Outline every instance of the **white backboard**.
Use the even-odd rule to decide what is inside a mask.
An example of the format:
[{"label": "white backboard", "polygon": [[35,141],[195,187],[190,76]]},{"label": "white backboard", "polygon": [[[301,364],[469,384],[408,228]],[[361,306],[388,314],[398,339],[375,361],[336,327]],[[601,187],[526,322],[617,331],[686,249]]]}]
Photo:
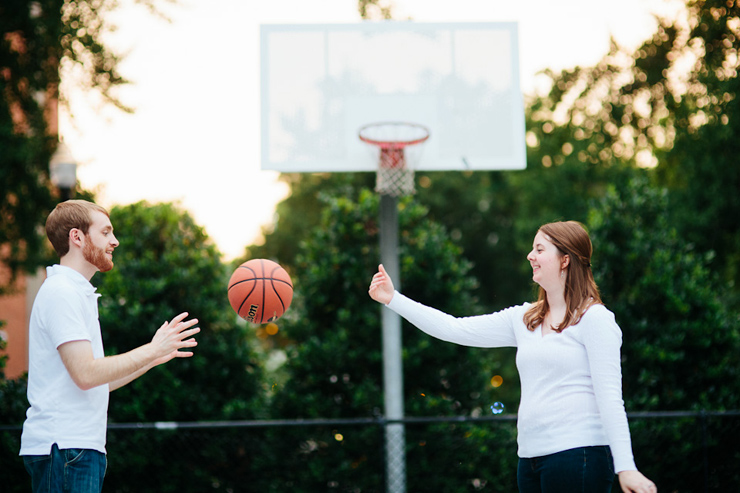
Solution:
[{"label": "white backboard", "polygon": [[425,125],[430,131],[430,138],[422,145],[420,157],[413,162],[417,171],[525,169],[524,105],[519,82],[518,39],[516,23],[417,23],[409,21],[384,21],[350,24],[329,24],[261,25],[261,169],[289,172],[338,172],[375,171],[379,165],[375,156],[358,137],[360,127],[373,122],[402,121]]}]

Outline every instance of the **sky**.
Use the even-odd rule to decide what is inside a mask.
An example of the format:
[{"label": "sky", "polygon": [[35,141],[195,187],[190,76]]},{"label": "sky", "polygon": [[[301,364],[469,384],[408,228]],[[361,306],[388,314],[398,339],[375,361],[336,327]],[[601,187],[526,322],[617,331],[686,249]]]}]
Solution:
[{"label": "sky", "polygon": [[[125,56],[118,69],[131,83],[116,93],[124,103],[135,108],[133,115],[108,107],[100,107],[70,80],[63,80],[62,88],[72,104],[60,114],[60,134],[78,165],[77,176],[82,187],[96,191],[99,203],[108,208],[143,200],[176,202],[203,226],[227,260],[242,256],[247,245],[260,241],[262,227],[273,224],[276,204],[287,196],[289,188],[278,180],[278,172],[260,170],[259,28],[261,24],[326,23],[360,22],[356,0],[181,0],[174,6],[160,3],[171,22],[163,21],[129,0],[121,0],[122,8],[110,18],[118,29],[106,39],[109,47]],[[525,3],[499,0],[393,0],[395,18],[426,22],[518,22],[521,90],[528,95],[542,87],[535,73],[546,68],[558,69],[596,63],[609,49],[610,36],[626,47],[636,47],[656,29],[654,14],[673,16],[681,4],[675,0],[529,0]]]}]

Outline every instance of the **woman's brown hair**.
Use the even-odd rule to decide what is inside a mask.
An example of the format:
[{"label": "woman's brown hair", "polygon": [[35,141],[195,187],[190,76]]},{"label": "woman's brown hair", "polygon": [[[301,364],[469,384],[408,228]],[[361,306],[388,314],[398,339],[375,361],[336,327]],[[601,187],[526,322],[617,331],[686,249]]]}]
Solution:
[{"label": "woman's brown hair", "polygon": [[[540,227],[539,231],[549,239],[558,250],[561,256],[568,255],[570,259],[566,272],[564,296],[566,304],[566,313],[562,322],[552,329],[559,333],[566,328],[579,322],[582,316],[590,306],[602,303],[597,285],[594,280],[591,268],[591,257],[593,249],[590,238],[583,225],[575,221],[549,223]],[[543,322],[550,309],[545,290],[540,286],[537,301],[528,309],[524,316],[524,323],[531,332]]]}]

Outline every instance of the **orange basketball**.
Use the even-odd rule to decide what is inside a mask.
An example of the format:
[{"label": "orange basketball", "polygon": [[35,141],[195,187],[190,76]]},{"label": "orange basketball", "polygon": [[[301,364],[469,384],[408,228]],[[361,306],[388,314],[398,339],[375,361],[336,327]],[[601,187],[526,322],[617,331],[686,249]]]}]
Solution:
[{"label": "orange basketball", "polygon": [[228,284],[228,296],[231,306],[238,315],[248,321],[257,324],[274,321],[283,315],[290,305],[293,297],[293,287],[291,279],[287,272],[276,262],[266,259],[252,259],[240,265],[233,273]]}]

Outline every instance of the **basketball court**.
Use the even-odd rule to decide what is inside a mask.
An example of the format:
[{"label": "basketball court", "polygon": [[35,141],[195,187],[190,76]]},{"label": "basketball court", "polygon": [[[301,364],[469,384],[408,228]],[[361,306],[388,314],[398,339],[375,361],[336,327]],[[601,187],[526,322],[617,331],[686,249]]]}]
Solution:
[{"label": "basketball court", "polygon": [[[414,193],[415,171],[468,171],[525,169],[526,163],[524,104],[520,89],[517,28],[516,23],[422,23],[386,21],[353,24],[291,25],[265,25],[261,26],[261,169],[285,172],[376,172],[376,190],[380,195],[380,260],[400,291],[401,280],[398,262],[398,197]],[[387,309],[381,309],[382,329],[384,398],[386,491],[390,493],[406,492],[405,434],[404,418],[401,317]]]}]

